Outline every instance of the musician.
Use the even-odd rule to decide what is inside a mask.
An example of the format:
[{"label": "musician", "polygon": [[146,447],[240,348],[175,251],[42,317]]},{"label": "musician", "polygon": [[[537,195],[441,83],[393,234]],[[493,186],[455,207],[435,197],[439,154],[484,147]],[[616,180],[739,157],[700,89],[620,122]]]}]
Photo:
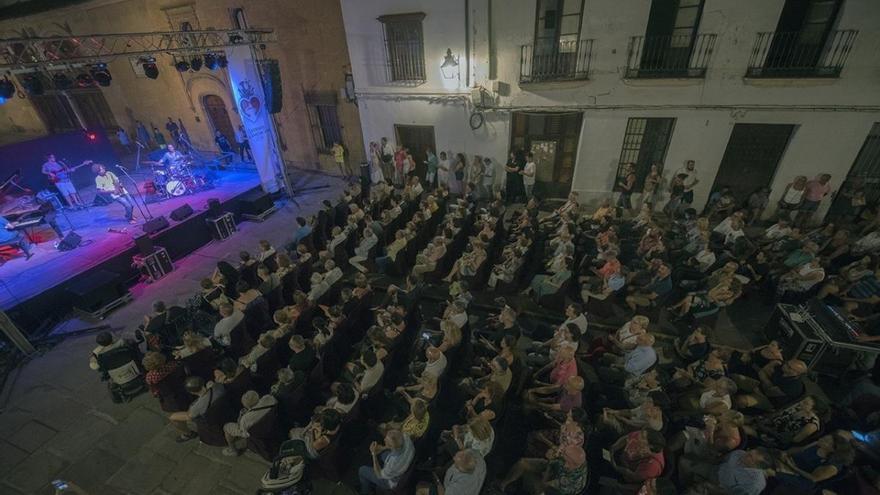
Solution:
[{"label": "musician", "polygon": [[55,154],[47,154],[47,160],[42,166],[42,173],[46,175],[65,199],[69,206],[74,207],[85,207],[85,205],[71,181],[71,174],[73,170],[67,165],[56,161]]},{"label": "musician", "polygon": [[15,246],[21,249],[26,254],[26,259],[30,259],[32,255],[30,251],[30,244],[27,238],[20,232],[16,231],[11,228],[10,223],[5,217],[0,216],[0,246]]},{"label": "musician", "polygon": [[125,216],[130,224],[136,224],[133,215],[134,203],[133,199],[122,185],[119,179],[114,173],[107,171],[103,165],[99,164],[94,164],[91,169],[96,175],[95,182],[99,194],[109,195],[112,200],[118,202],[125,208]]},{"label": "musician", "polygon": [[40,204],[38,212],[43,216],[43,220],[50,225],[58,237],[59,241],[64,238],[64,234],[57,222],[56,217],[56,211],[51,201],[37,197],[36,201]]},{"label": "musician", "polygon": [[175,145],[169,143],[167,146],[167,150],[160,160],[161,163],[168,167],[169,171],[177,169],[184,166],[186,161],[186,155],[175,149]]}]

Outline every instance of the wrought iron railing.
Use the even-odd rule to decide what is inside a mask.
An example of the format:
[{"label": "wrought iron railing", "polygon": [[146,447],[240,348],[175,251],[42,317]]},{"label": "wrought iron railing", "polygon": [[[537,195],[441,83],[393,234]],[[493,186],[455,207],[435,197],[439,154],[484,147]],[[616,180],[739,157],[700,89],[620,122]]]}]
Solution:
[{"label": "wrought iron railing", "polygon": [[792,32],[762,32],[758,33],[751,55],[746,77],[839,77],[858,34],[858,30],[840,30],[830,32],[825,36],[804,31]]},{"label": "wrought iron railing", "polygon": [[583,80],[588,78],[593,42],[592,38],[576,41],[560,41],[551,45],[537,44],[521,45],[520,82],[525,83],[552,81]]},{"label": "wrought iron railing", "polygon": [[626,71],[626,78],[703,78],[713,51],[717,35],[713,34],[699,34],[697,35],[636,36],[630,38]]}]

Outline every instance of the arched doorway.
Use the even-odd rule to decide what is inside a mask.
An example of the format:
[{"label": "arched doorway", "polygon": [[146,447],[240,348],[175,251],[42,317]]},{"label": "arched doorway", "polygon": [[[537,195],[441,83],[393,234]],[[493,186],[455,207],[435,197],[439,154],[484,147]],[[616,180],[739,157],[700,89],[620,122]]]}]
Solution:
[{"label": "arched doorway", "polygon": [[207,95],[203,97],[203,104],[204,108],[212,127],[212,132],[219,130],[235,148],[235,136],[234,129],[227,110],[224,100],[220,97],[216,95]]}]

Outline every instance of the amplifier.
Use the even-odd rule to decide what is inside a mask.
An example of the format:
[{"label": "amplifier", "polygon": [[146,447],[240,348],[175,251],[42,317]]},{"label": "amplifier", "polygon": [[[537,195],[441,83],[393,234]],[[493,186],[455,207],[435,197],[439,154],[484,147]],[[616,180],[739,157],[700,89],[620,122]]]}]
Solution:
[{"label": "amplifier", "polygon": [[236,225],[234,215],[230,212],[228,212],[215,218],[207,218],[206,221],[211,227],[212,235],[215,240],[223,240],[231,236],[236,230]]},{"label": "amplifier", "polygon": [[810,314],[797,306],[785,304],[778,304],[765,328],[765,334],[768,339],[778,341],[786,357],[800,359],[811,369],[818,363],[827,346],[827,339],[822,333],[821,329]]},{"label": "amplifier", "polygon": [[156,247],[154,251],[148,255],[138,254],[133,257],[133,265],[139,269],[151,282],[160,279],[172,271],[174,267],[167,250],[162,247]]}]

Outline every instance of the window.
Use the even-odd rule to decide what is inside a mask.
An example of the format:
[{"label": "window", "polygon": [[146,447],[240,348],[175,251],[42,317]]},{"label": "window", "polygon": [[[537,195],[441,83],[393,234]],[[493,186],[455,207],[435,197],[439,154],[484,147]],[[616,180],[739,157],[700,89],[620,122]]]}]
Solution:
[{"label": "window", "polygon": [[84,121],[87,128],[91,129],[96,128],[101,128],[108,129],[118,127],[115,118],[102,92],[98,89],[69,90],[70,98],[78,110]]},{"label": "window", "polygon": [[420,13],[379,16],[378,20],[383,23],[390,78],[392,82],[418,82],[426,80],[425,71],[424,50],[422,24],[425,14]]},{"label": "window", "polygon": [[43,95],[31,95],[29,99],[44,123],[51,134],[60,133],[81,129],[76,117],[67,99],[64,95],[57,93],[47,93]]},{"label": "window", "polygon": [[319,152],[324,153],[329,153],[334,142],[342,143],[341,128],[338,118],[335,93],[306,93],[305,100],[307,104],[310,126],[312,131],[313,139]]},{"label": "window", "polygon": [[615,183],[614,190],[618,190],[617,182],[622,178],[624,163],[635,163],[636,184],[633,190],[640,191],[652,164],[659,163],[662,167],[668,147],[675,119],[671,118],[629,118],[625,133]]},{"label": "window", "polygon": [[[30,97],[31,102],[47,127],[50,133],[60,133],[80,129],[84,126],[89,129],[114,129],[118,126],[115,118],[102,92],[98,88],[74,89],[68,90],[66,95],[49,89],[44,95]],[[83,119],[81,124],[78,118],[77,113]]]},{"label": "window", "polygon": [[583,0],[538,0],[538,10],[536,18],[536,27],[535,38],[536,50],[540,53],[573,53],[577,51],[583,8]]}]

